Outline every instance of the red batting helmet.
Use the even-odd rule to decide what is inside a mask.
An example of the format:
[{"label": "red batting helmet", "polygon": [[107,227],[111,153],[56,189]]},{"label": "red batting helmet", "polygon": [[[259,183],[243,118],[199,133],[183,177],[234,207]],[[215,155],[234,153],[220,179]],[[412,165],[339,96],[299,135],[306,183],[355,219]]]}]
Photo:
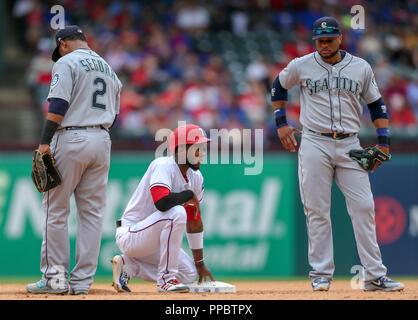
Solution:
[{"label": "red batting helmet", "polygon": [[205,143],[212,140],[207,138],[203,129],[196,125],[188,124],[189,125],[184,125],[177,128],[170,134],[169,138],[169,142],[170,154],[174,154],[176,147],[180,145],[193,144]]}]

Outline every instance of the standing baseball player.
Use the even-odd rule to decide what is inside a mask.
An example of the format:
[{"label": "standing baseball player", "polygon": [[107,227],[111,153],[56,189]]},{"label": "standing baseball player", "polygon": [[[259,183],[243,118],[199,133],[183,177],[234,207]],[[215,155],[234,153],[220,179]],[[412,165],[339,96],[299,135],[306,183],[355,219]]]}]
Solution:
[{"label": "standing baseball player", "polygon": [[[57,167],[62,177],[62,184],[44,193],[42,203],[45,216],[41,254],[41,271],[43,275],[40,281],[26,286],[29,293],[68,293],[70,284],[70,294],[87,294],[92,283],[96,271],[101,238],[102,223],[104,215],[111,147],[111,142],[108,131],[119,111],[120,94],[122,85],[115,73],[102,58],[88,47],[84,33],[78,26],[69,26],[58,31],[55,37],[57,46],[51,58],[55,63],[52,72],[52,79],[48,99],[50,103],[38,150],[43,153],[50,151],[55,158]],[[75,265],[69,276],[69,285],[67,281],[70,258],[70,249],[68,233],[68,217],[70,213],[70,196],[74,194],[77,210],[77,231]]]},{"label": "standing baseball player", "polygon": [[[136,278],[157,283],[157,291],[162,292],[189,292],[189,287],[185,284],[192,283],[199,275],[199,282],[209,277],[213,281],[212,275],[205,265],[203,257],[203,227],[199,204],[202,200],[204,190],[203,177],[199,169],[201,161],[205,154],[203,150],[206,142],[211,140],[206,138],[202,129],[198,126],[189,124],[176,129],[169,137],[169,144],[171,156],[158,158],[152,161],[128,204],[121,220],[117,222],[116,243],[123,254],[115,256],[112,260],[113,266],[113,287],[120,292],[131,292],[127,286],[129,278]],[[192,251],[193,260],[181,247],[185,226],[189,245]]]},{"label": "standing baseball player", "polygon": [[[367,104],[377,133],[378,141],[377,148],[385,154],[389,154],[388,116],[370,65],[364,60],[339,49],[342,39],[340,28],[336,19],[329,17],[322,17],[315,22],[313,28],[313,38],[317,51],[291,61],[275,80],[272,89],[272,102],[274,109],[278,135],[283,146],[289,151],[296,152],[297,143],[293,133],[303,134],[298,154],[298,172],[301,197],[306,217],[309,242],[309,260],[312,270],[309,274],[314,291],[328,291],[334,273],[333,248],[330,214],[332,182],[334,178],[336,183],[346,198],[347,209],[352,221],[358,253],[364,269],[364,290],[375,290],[394,291],[404,289],[404,284],[389,279],[386,275],[387,270],[382,261],[381,255],[376,239],[374,202],[367,171],[349,156],[349,151],[353,149],[361,149],[357,135],[360,129],[362,111],[361,98]],[[300,121],[303,127],[302,133],[288,125],[286,118],[287,90],[300,84],[301,108]],[[372,173],[381,163],[377,160],[371,168]]]}]

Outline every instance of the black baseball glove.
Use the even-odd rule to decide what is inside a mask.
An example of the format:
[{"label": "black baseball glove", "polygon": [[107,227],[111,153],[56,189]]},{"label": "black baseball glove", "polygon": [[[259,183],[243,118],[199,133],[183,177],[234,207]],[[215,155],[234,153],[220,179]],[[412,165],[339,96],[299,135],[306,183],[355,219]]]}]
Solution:
[{"label": "black baseball glove", "polygon": [[358,162],[363,169],[368,170],[372,170],[376,162],[376,161],[385,162],[391,160],[391,154],[387,154],[382,151],[378,147],[374,146],[375,147],[370,147],[363,149],[354,150],[350,150],[349,153],[350,158]]},{"label": "black baseball glove", "polygon": [[49,152],[42,154],[39,150],[35,150],[33,154],[32,169],[31,177],[34,183],[39,192],[45,192],[57,186],[61,183],[61,176],[55,164],[55,160],[52,154]]}]

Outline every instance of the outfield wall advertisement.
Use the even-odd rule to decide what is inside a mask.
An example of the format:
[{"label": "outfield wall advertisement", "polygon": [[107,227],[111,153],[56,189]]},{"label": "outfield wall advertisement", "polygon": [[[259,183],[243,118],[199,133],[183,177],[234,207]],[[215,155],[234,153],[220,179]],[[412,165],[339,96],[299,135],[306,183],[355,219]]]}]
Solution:
[{"label": "outfield wall advertisement", "polygon": [[[205,232],[205,259],[215,277],[254,277],[258,278],[306,276],[310,268],[307,259],[307,242],[305,218],[300,201],[297,176],[297,158],[292,155],[279,153],[264,156],[262,173],[258,175],[244,175],[243,167],[237,164],[201,165],[201,171],[205,178],[205,193],[201,208]],[[0,277],[40,276],[39,268],[43,226],[45,218],[41,208],[41,196],[33,185],[30,175],[31,167],[31,153],[7,154],[3,152],[0,156]],[[413,155],[396,156],[370,176],[376,205],[377,235],[384,263],[388,268],[390,275],[418,275],[418,155]],[[151,153],[113,153],[107,191],[107,201],[97,275],[111,276],[110,258],[119,252],[114,240],[115,220],[120,218],[132,194],[153,157]],[[357,253],[351,222],[346,210],[344,197],[334,184],[332,199],[331,215],[333,228],[336,275],[350,277],[350,267],[360,264]],[[76,226],[76,202],[71,198],[71,212],[68,229],[72,251],[70,267],[74,266]],[[187,240],[184,236],[183,247],[188,250]]]},{"label": "outfield wall advertisement", "polygon": [[393,274],[400,274],[414,276],[418,275],[418,155],[412,155],[400,158],[390,162],[381,167],[379,175],[372,175],[371,180],[372,189],[375,199],[376,215],[377,237],[384,261],[389,271]]}]

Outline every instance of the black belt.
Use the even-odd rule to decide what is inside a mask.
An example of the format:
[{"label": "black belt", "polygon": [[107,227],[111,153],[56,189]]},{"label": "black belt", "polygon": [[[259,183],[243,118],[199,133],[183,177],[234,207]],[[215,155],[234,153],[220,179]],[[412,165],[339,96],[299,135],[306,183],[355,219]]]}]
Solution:
[{"label": "black belt", "polygon": [[354,135],[357,133],[351,133],[345,134],[341,132],[323,133],[317,132],[309,129],[309,131],[319,135],[330,137],[337,140],[345,139],[346,138]]},{"label": "black belt", "polygon": [[116,223],[116,228],[118,228],[122,226],[122,221],[121,220],[117,220]]},{"label": "black belt", "polygon": [[66,130],[87,130],[89,128],[99,128],[103,130],[107,130],[104,126],[100,125],[95,125],[97,126],[70,126],[61,128],[59,129]]}]

